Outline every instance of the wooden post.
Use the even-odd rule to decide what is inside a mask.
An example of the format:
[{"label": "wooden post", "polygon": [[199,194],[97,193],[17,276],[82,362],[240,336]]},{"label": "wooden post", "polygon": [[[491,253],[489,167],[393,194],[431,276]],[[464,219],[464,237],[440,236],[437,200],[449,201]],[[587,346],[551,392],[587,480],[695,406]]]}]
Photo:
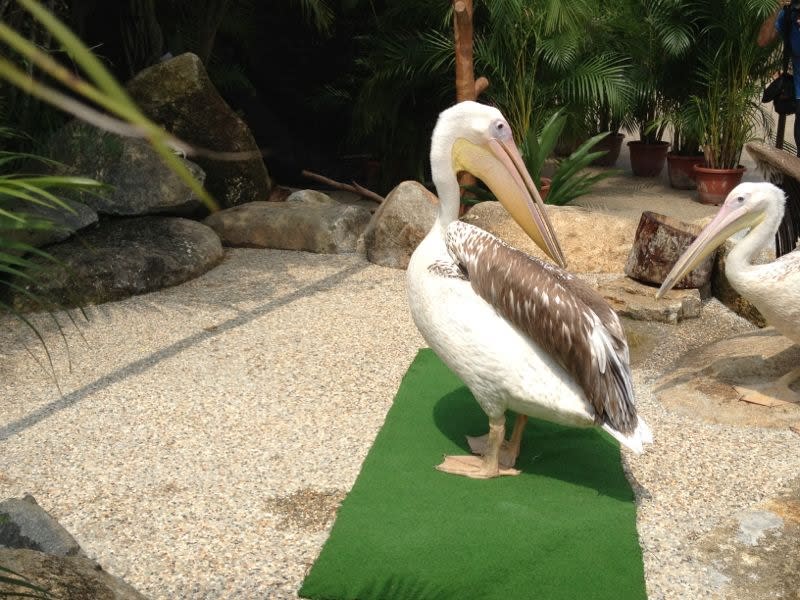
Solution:
[{"label": "wooden post", "polygon": [[473,62],[473,25],[472,21],[473,7],[472,0],[454,0],[454,38],[455,46],[456,96],[457,102],[476,99],[476,93]]},{"label": "wooden post", "polygon": [[[472,0],[453,0],[454,16],[455,77],[456,97],[457,102],[477,99],[478,95],[488,87],[489,83],[487,78],[481,77],[476,81],[474,75],[473,52],[473,4]],[[475,185],[476,180],[470,173],[460,173],[458,182],[463,186]],[[460,213],[463,214],[466,210],[466,206],[462,203]]]}]

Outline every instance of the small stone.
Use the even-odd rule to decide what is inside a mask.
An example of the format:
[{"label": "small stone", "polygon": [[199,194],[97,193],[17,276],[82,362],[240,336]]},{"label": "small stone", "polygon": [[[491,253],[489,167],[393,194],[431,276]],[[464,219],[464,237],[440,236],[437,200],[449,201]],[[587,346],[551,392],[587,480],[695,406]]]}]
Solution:
[{"label": "small stone", "polygon": [[702,306],[700,293],[697,289],[679,290],[672,290],[659,300],[655,298],[656,288],[642,284],[628,277],[621,277],[608,282],[602,283],[598,286],[598,291],[618,314],[635,320],[654,321],[675,324],[684,319],[700,317]]}]

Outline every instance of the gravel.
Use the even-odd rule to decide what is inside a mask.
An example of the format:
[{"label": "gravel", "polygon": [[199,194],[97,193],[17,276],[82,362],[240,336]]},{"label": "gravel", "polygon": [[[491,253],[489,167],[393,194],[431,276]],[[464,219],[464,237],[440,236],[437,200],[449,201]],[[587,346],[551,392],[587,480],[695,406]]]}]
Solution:
[{"label": "gravel", "polygon": [[[17,321],[0,317],[0,499],[29,493],[77,538],[87,554],[152,598],[292,598],[326,538],[336,507],[353,483],[409,363],[423,343],[406,309],[404,272],[371,265],[358,256],[238,249],[228,251],[223,265],[195,280],[167,290],[87,309],[88,322],[79,312],[58,316],[64,336],[48,316],[35,318],[47,341],[54,371],[35,336]],[[800,436],[790,432],[706,424],[665,410],[653,397],[654,382],[685,350],[752,327],[712,300],[701,318],[673,327],[633,366],[639,405],[657,440],[642,457],[624,453],[624,462],[639,499],[638,523],[651,599],[726,597],[718,573],[705,567],[694,542],[726,519],[778,492],[800,471]]]}]

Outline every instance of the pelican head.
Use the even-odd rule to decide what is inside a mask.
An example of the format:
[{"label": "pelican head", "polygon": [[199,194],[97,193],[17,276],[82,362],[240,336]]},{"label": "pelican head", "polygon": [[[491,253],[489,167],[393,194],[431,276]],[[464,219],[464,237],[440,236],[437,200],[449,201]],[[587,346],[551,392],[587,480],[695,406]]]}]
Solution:
[{"label": "pelican head", "polygon": [[[469,101],[459,103],[441,113],[433,133],[431,148],[431,162],[434,181],[440,193],[441,209],[445,209],[445,204],[458,203],[458,193],[449,198],[441,191],[452,188],[456,173],[467,171],[483,181],[527,234],[551,259],[562,267],[566,266],[565,259],[545,210],[543,201],[525,166],[520,153],[513,139],[511,127],[498,109],[478,103]],[[456,208],[448,206],[447,210],[454,214]]]},{"label": "pelican head", "polygon": [[770,220],[770,226],[776,229],[784,212],[785,204],[785,196],[782,190],[773,184],[765,183],[746,182],[738,185],[729,193],[716,216],[700,233],[695,240],[679,259],[665,279],[656,296],[660,298],[674,286],[683,276],[694,268],[707,256],[733,234],[743,229],[756,226],[766,220]]}]

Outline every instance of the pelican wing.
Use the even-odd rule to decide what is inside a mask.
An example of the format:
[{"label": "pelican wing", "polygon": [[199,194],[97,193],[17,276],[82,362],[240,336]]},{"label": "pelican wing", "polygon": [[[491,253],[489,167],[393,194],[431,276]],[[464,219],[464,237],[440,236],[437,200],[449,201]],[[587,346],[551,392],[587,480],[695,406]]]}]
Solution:
[{"label": "pelican wing", "polygon": [[469,280],[474,291],[552,357],[579,383],[595,412],[595,423],[606,423],[623,434],[630,434],[635,430],[638,421],[634,404],[627,343],[618,316],[593,289],[564,270],[532,257],[509,246],[491,234],[472,225],[457,221],[448,226],[445,240],[449,252]]}]

